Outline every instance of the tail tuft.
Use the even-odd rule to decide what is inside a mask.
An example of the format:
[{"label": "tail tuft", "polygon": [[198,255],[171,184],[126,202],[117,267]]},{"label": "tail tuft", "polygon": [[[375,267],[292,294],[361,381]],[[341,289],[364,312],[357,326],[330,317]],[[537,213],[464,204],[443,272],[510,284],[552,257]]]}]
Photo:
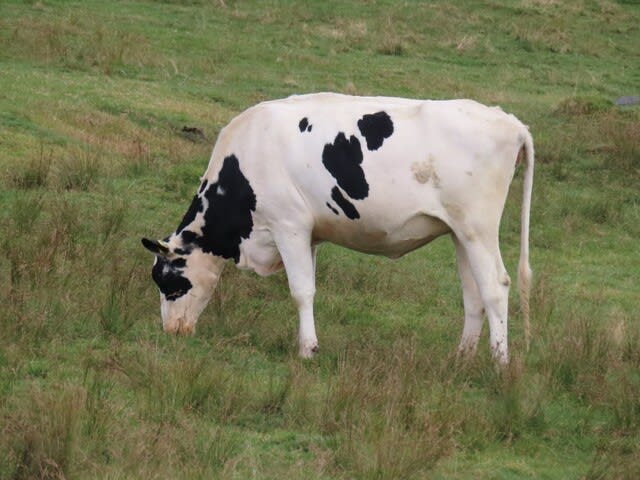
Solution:
[{"label": "tail tuft", "polygon": [[530,306],[529,302],[530,292],[530,287],[532,275],[532,271],[529,265],[528,261],[521,259],[518,271],[518,287],[520,298],[521,309],[523,321],[526,351],[529,351],[531,340],[530,313]]}]

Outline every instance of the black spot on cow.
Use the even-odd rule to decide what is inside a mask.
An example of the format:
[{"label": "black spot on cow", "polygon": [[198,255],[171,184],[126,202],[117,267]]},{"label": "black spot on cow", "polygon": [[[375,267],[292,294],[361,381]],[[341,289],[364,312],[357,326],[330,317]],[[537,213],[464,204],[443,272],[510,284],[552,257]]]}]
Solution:
[{"label": "black spot on cow", "polygon": [[386,112],[381,111],[376,113],[364,115],[357,123],[359,129],[361,133],[365,138],[367,143],[367,147],[371,152],[381,147],[385,139],[390,137],[393,133],[394,129],[392,120]]},{"label": "black spot on cow", "polygon": [[312,125],[308,123],[308,119],[309,118],[305,117],[300,120],[300,121],[298,126],[301,133],[302,132],[311,132],[312,128]]},{"label": "black spot on cow", "polygon": [[152,269],[152,277],[154,281],[167,300],[172,301],[176,300],[186,294],[192,287],[191,282],[183,274],[183,270],[186,265],[186,259],[181,259],[169,260],[159,255]]},{"label": "black spot on cow", "polygon": [[206,188],[208,184],[208,182],[206,178],[201,185],[198,192],[200,194],[202,194]]},{"label": "black spot on cow", "polygon": [[183,230],[181,234],[182,242],[186,245],[194,243],[198,237],[198,236],[195,232],[188,230]]},{"label": "black spot on cow", "polygon": [[354,220],[360,218],[359,213],[353,204],[343,196],[338,187],[334,187],[332,190],[332,198],[335,202],[342,210],[348,218]]},{"label": "black spot on cow", "polygon": [[178,259],[173,260],[170,262],[170,266],[175,269],[182,269],[186,267],[186,259],[182,258],[178,258]]},{"label": "black spot on cow", "polygon": [[[329,202],[326,202],[326,206],[336,215],[339,215],[339,211],[332,206]],[[335,188],[337,188],[336,186]]]},{"label": "black spot on cow", "polygon": [[201,198],[197,195],[195,195],[189,208],[187,212],[184,216],[181,222],[176,231],[176,234],[179,234],[196,219],[196,214],[203,211],[203,204]]},{"label": "black spot on cow", "polygon": [[363,160],[363,155],[359,141],[353,134],[348,141],[345,134],[340,132],[336,137],[332,144],[325,144],[322,155],[323,164],[336,180],[339,186],[353,199],[363,199],[367,197],[369,189],[361,164]]},{"label": "black spot on cow", "polygon": [[239,262],[240,254],[239,246],[241,241],[249,237],[253,227],[252,213],[256,207],[256,197],[247,179],[240,170],[238,158],[234,155],[230,155],[224,159],[217,182],[210,185],[204,194],[208,201],[208,206],[204,214],[205,223],[202,227],[203,235],[195,238],[194,242],[201,247],[204,252],[227,258],[233,258],[235,262]]}]

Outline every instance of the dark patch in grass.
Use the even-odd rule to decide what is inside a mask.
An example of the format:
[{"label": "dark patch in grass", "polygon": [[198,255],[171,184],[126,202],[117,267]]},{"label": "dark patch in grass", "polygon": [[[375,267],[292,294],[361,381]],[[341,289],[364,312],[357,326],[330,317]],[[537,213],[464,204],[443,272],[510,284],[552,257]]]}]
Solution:
[{"label": "dark patch in grass", "polygon": [[407,51],[406,47],[402,42],[390,40],[385,42],[376,49],[376,52],[383,55],[394,56],[402,56],[406,55]]},{"label": "dark patch in grass", "polygon": [[613,105],[611,101],[603,97],[582,97],[578,96],[565,99],[559,103],[554,113],[568,117],[572,117],[586,115],[590,115],[607,111],[612,109]]},{"label": "dark patch in grass", "polygon": [[183,137],[190,141],[197,143],[208,141],[202,129],[197,127],[193,127],[183,126],[180,132]]}]

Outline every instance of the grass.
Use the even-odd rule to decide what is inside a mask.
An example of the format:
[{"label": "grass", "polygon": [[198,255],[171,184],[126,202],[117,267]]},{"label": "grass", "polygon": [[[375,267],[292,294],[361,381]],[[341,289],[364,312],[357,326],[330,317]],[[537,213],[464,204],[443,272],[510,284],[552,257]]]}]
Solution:
[{"label": "grass", "polygon": [[[477,2],[270,2],[6,0],[0,4],[0,312],[0,478],[437,478],[537,478],[636,479],[640,474],[640,339],[637,306],[640,146],[640,109],[613,105],[618,96],[637,95],[640,78],[636,50],[640,39],[638,2],[532,0]],[[531,126],[537,153],[531,238],[535,282],[532,301],[533,345],[526,354],[515,292],[512,297],[510,334],[513,356],[509,369],[497,373],[484,347],[475,360],[462,364],[453,355],[462,326],[462,305],[452,245],[444,239],[395,262],[326,245],[319,251],[316,314],[322,354],[308,363],[296,358],[296,313],[283,274],[263,279],[228,267],[194,338],[169,338],[160,332],[157,294],[150,279],[150,258],[138,243],[141,236],[162,236],[176,228],[203,173],[217,132],[237,113],[260,100],[322,90],[429,98],[470,97],[506,108]],[[516,175],[501,228],[503,257],[513,275],[518,253],[521,177]]]}]

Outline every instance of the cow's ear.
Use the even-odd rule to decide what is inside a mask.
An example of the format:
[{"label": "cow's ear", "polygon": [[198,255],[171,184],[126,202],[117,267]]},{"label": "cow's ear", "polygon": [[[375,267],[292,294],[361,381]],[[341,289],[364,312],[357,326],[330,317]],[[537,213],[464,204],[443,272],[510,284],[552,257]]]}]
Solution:
[{"label": "cow's ear", "polygon": [[142,238],[141,241],[142,245],[148,250],[157,255],[163,256],[164,257],[168,256],[171,252],[169,245],[165,242],[160,240],[151,240],[147,238]]}]

